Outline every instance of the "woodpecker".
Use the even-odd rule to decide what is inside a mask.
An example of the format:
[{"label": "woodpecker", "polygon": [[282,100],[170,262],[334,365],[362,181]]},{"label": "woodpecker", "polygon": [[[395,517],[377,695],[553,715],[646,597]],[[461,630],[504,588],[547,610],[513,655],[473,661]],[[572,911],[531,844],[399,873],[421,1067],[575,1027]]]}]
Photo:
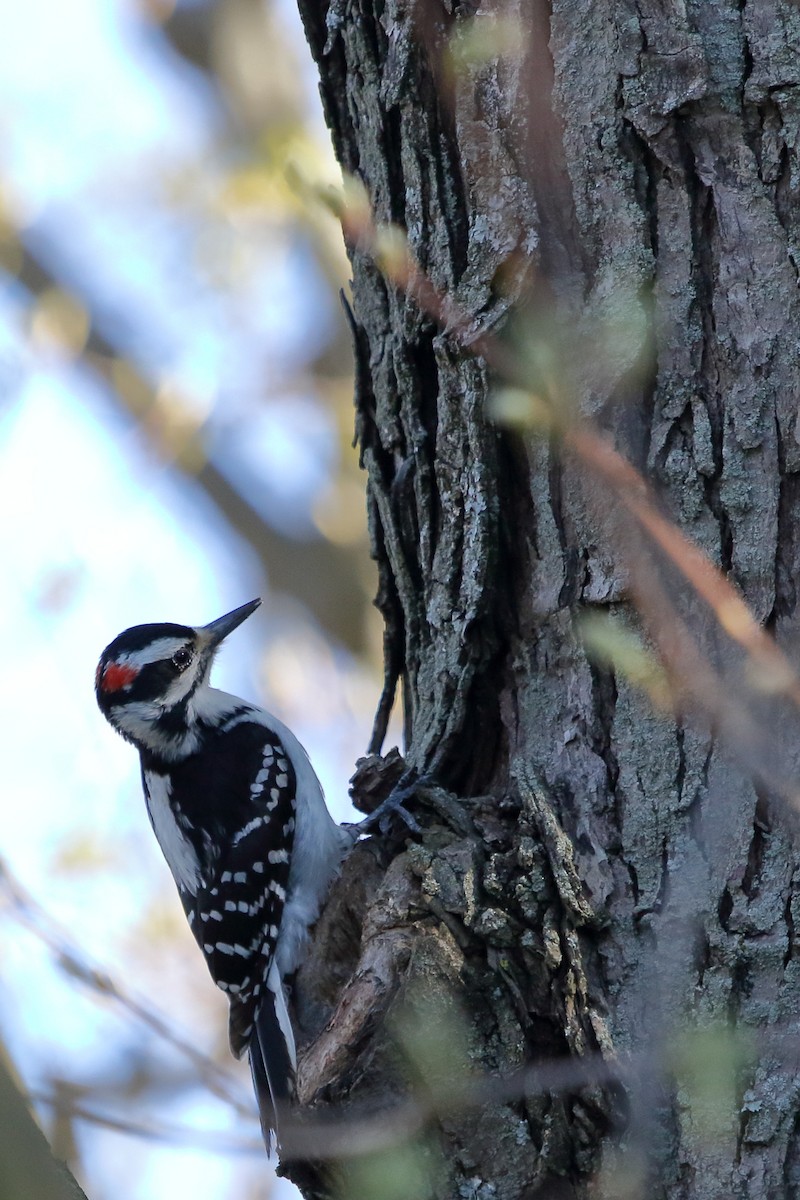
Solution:
[{"label": "woodpecker", "polygon": [[96,670],[95,691],[100,710],[113,727],[139,750],[145,801],[152,827],[173,876],[191,928],[215,983],[229,997],[229,1043],[236,1058],[248,1053],[267,1151],[278,1136],[277,1111],[292,1099],[296,1053],[284,982],[297,968],[326,892],[354,838],[332,820],[308,755],[289,729],[274,716],[252,703],[209,686],[213,656],[225,638],[259,607],[257,598],[202,627],[165,623],[140,625],[125,630],[105,648]]}]

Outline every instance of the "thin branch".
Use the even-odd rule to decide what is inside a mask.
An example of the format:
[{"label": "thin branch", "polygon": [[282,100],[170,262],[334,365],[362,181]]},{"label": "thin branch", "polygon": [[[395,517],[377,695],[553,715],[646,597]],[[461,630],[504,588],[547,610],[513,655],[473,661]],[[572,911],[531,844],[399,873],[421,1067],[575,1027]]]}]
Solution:
[{"label": "thin branch", "polygon": [[172,1028],[166,1019],[148,1005],[128,993],[113,980],[107,971],[91,963],[89,957],[75,947],[68,934],[12,873],[7,863],[0,858],[0,880],[11,903],[10,914],[50,949],[63,969],[99,996],[109,998],[192,1062],[204,1084],[219,1098],[233,1107],[240,1116],[251,1119],[255,1116],[252,1106],[233,1093],[240,1091],[238,1081],[210,1057],[197,1050],[195,1046]]},{"label": "thin branch", "polygon": [[160,1121],[157,1125],[142,1121],[134,1121],[104,1113],[55,1093],[34,1091],[30,1093],[31,1100],[38,1104],[52,1108],[60,1115],[135,1138],[155,1142],[194,1147],[218,1155],[253,1155],[264,1157],[264,1146],[260,1139],[239,1137],[220,1130],[213,1131],[167,1123]]},{"label": "thin branch", "polygon": [[698,594],[712,610],[724,631],[743,648],[770,681],[771,692],[786,694],[800,708],[800,681],[782,651],[756,620],[737,590],[691,539],[657,510],[645,480],[605,437],[587,429],[573,428],[565,434],[565,443],[612,488],[620,501],[684,576]]},{"label": "thin branch", "polygon": [[[510,1103],[535,1094],[576,1092],[588,1087],[620,1086],[634,1078],[634,1059],[625,1064],[606,1060],[598,1054],[576,1059],[554,1060],[528,1065],[506,1075],[455,1076],[449,1086],[438,1084],[435,1095],[409,1097],[398,1104],[375,1113],[353,1114],[345,1118],[314,1120],[289,1108],[279,1112],[282,1158],[288,1161],[308,1159],[346,1160],[385,1151],[419,1134],[426,1125],[445,1112],[449,1114],[494,1104]],[[642,1062],[653,1057],[642,1055]]]}]

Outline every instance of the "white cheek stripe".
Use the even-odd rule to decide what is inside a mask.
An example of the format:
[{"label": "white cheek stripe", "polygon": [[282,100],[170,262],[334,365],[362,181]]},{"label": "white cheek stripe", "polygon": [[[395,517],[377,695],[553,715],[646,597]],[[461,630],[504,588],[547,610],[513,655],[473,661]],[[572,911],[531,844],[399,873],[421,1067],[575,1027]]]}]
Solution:
[{"label": "white cheek stripe", "polygon": [[168,636],[157,640],[138,650],[132,651],[122,655],[115,660],[118,664],[140,668],[163,659],[169,659],[180,649],[186,646],[189,638],[183,637]]}]

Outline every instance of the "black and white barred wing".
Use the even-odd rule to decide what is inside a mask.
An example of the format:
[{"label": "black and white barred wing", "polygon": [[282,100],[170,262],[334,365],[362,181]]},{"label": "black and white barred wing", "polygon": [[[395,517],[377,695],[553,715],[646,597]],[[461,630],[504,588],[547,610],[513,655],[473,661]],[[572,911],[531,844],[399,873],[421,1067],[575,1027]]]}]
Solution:
[{"label": "black and white barred wing", "polygon": [[[222,869],[210,886],[199,891],[196,900],[196,931],[213,979],[231,1000],[231,1048],[238,1058],[243,1052],[252,1029],[254,1014],[267,979],[278,936],[288,875],[288,862],[269,863],[268,855],[284,852],[256,848],[261,857],[252,858],[252,849],[237,846],[225,860]],[[268,863],[271,870],[270,876],[265,875]]]},{"label": "black and white barred wing", "polygon": [[179,765],[183,814],[190,827],[209,834],[197,848],[201,868],[193,896],[181,889],[194,935],[202,949],[212,977],[230,1000],[229,1034],[231,1049],[238,1058],[248,1051],[267,1145],[270,1130],[277,1130],[277,1111],[292,1094],[295,1059],[294,1041],[280,974],[275,959],[285,909],[295,832],[297,781],[292,761],[276,731],[265,726],[250,710],[236,711],[208,746]]},{"label": "black and white barred wing", "polygon": [[262,1003],[279,934],[288,885],[289,868],[294,831],[294,793],[285,788],[275,790],[279,796],[272,810],[254,816],[235,838],[229,850],[217,864],[207,884],[198,891],[195,902],[194,932],[204,952],[212,977],[230,999],[230,1039],[232,1052],[239,1058],[248,1045],[258,1009]]},{"label": "black and white barred wing", "polygon": [[269,770],[272,786],[266,788],[267,800],[234,838],[229,850],[216,865],[211,879],[197,892],[193,926],[216,984],[229,996],[229,1038],[232,1052],[238,1057],[248,1050],[263,1134],[269,1152],[273,1132],[277,1135],[279,1110],[290,1101],[294,1091],[295,1045],[281,977],[274,959],[287,892],[295,822],[295,792],[293,771],[289,788],[285,772],[279,773],[282,783],[274,783],[274,770]]}]

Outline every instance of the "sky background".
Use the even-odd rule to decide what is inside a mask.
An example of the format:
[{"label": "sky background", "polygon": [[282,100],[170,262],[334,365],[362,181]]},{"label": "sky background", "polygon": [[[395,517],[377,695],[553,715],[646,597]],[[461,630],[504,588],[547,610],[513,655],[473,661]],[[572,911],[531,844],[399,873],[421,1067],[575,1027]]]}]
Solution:
[{"label": "sky background", "polygon": [[[291,554],[291,540],[334,536],[372,586],[364,540],[363,489],[347,440],[349,385],[335,285],[347,279],[338,232],[294,207],[275,142],[289,145],[315,175],[335,174],[317,103],[313,69],[292,4],[218,3],[211,65],[198,70],[168,42],[171,4],[130,0],[29,0],[24,6],[2,0],[4,37],[0,42],[0,393],[1,608],[7,638],[0,698],[6,820],[0,853],[7,875],[0,892],[0,1035],[32,1095],[68,1094],[80,1105],[128,1124],[198,1133],[205,1149],[144,1139],[40,1110],[46,1130],[72,1162],[90,1200],[127,1200],[166,1195],[222,1198],[296,1195],[284,1182],[272,1191],[261,1155],[230,1153],[221,1140],[258,1141],[257,1123],[210,1093],[191,1061],[118,1002],[76,978],[76,961],[109,973],[115,986],[164,1017],[176,1034],[231,1071],[240,1102],[253,1112],[248,1073],[226,1055],[226,1002],[210,983],[146,819],[135,753],[107,727],[93,703],[93,672],[102,648],[127,625],[156,620],[203,624],[259,594],[266,604],[230,639],[215,668],[215,684],[264,703],[292,726],[309,751],[338,820],[350,816],[346,782],[366,744],[380,684],[376,657],[344,649],[290,597],[274,595],[251,540],[232,528],[183,460],[199,447]],[[146,379],[158,402],[139,414],[124,381]],[[114,349],[113,382],[92,356],[92,333]],[[42,270],[33,288],[23,267],[32,258]]]}]

